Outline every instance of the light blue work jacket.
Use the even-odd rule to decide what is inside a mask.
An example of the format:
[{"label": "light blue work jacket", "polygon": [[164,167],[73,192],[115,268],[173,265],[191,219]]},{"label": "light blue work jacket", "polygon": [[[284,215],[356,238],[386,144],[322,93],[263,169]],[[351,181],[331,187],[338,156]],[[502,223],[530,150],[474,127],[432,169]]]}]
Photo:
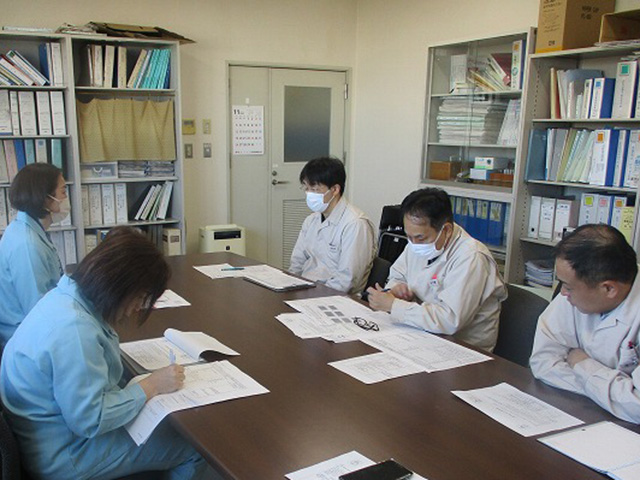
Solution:
[{"label": "light blue work jacket", "polygon": [[91,304],[81,296],[76,283],[64,275],[56,288],[48,293],[29,313],[5,347],[0,371],[0,393],[9,422],[17,438],[23,459],[29,459],[25,466],[39,476],[52,479],[63,478],[88,479],[136,446],[122,427],[137,415],[146,401],[145,393],[137,383],[122,389],[118,385],[124,371],[119,354],[119,338],[113,329],[101,319]]},{"label": "light blue work jacket", "polygon": [[0,345],[4,345],[13,334],[18,326],[33,307],[44,294],[55,287],[63,272],[60,260],[55,248],[41,224],[26,213],[21,211],[6,229],[0,240]]}]

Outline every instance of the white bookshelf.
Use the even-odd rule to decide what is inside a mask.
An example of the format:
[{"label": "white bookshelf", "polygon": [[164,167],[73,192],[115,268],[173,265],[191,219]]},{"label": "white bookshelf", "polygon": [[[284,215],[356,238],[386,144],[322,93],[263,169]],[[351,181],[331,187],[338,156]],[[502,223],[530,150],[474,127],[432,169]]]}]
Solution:
[{"label": "white bookshelf", "polygon": [[[172,182],[173,186],[167,219],[161,220],[139,221],[130,220],[125,224],[144,228],[155,225],[181,229],[182,237],[181,252],[185,251],[184,193],[183,180],[183,163],[181,144],[180,60],[179,43],[173,41],[92,36],[84,36],[49,34],[10,33],[0,32],[0,54],[12,49],[17,50],[39,69],[39,45],[46,42],[57,42],[61,45],[64,85],[35,87],[31,86],[0,87],[12,91],[63,91],[66,117],[67,135],[37,136],[33,137],[17,136],[2,136],[1,139],[60,138],[63,143],[63,163],[72,209],[72,225],[52,229],[52,231],[73,231],[75,236],[77,260],[85,256],[85,233],[111,228],[115,225],[91,225],[84,219],[81,195],[82,185],[122,183],[126,185],[128,208],[132,205],[147,185],[167,182]],[[91,98],[171,99],[173,103],[175,146],[174,175],[137,178],[87,179],[81,178],[79,134],[76,101]],[[169,88],[150,89],[92,87],[85,83],[88,61],[85,48],[88,44],[126,46],[128,54],[127,69],[127,79],[141,49],[166,49],[170,51],[170,71]],[[2,183],[0,187],[0,193],[4,195],[10,184]]]},{"label": "white bookshelf", "polygon": [[[629,203],[637,205],[638,190],[634,188],[601,186],[560,181],[530,180],[525,179],[525,171],[528,155],[528,146],[529,133],[532,129],[563,128],[577,128],[593,130],[607,127],[640,128],[640,118],[624,119],[552,119],[550,111],[550,71],[552,67],[558,69],[592,68],[602,70],[607,78],[615,78],[617,64],[623,56],[637,50],[633,47],[599,48],[594,47],[531,55],[528,62],[528,73],[522,112],[522,117],[524,133],[522,147],[519,151],[516,176],[517,181],[514,185],[513,232],[508,248],[509,252],[506,273],[510,282],[522,283],[524,276],[524,263],[528,260],[551,257],[556,242],[529,238],[527,234],[531,199],[532,196],[552,197],[573,197],[579,201],[582,193],[588,192],[592,193],[616,195],[627,195]],[[640,245],[637,207],[634,220],[632,245],[637,252]]]}]

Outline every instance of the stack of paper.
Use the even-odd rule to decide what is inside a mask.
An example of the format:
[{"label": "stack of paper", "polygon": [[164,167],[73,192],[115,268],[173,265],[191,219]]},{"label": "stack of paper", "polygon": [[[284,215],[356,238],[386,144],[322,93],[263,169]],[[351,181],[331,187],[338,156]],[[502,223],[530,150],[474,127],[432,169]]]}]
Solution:
[{"label": "stack of paper", "polygon": [[508,146],[517,146],[519,138],[519,122],[521,106],[521,99],[511,99],[509,102],[498,137],[497,144]]},{"label": "stack of paper", "polygon": [[530,260],[525,263],[525,284],[533,286],[539,286],[548,288],[553,286],[554,274],[554,264],[553,259],[541,259],[539,260]]},{"label": "stack of paper", "polygon": [[470,98],[464,97],[445,98],[441,103],[437,116],[437,126],[440,143],[469,144],[495,144],[498,138],[508,104],[502,100],[477,97]]}]

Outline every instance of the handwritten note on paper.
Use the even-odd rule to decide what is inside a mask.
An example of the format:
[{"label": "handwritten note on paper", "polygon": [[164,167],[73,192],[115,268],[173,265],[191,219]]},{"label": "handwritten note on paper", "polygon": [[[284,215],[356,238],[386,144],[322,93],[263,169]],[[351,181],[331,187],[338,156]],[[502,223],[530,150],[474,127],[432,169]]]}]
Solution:
[{"label": "handwritten note on paper", "polygon": [[491,357],[480,353],[444,339],[432,334],[415,329],[406,329],[380,337],[361,339],[367,344],[382,351],[391,352],[404,357],[421,366],[428,372],[438,371],[491,360]]},{"label": "handwritten note on paper", "polygon": [[400,356],[387,352],[380,352],[353,358],[337,361],[329,363],[329,365],[345,373],[366,384],[377,383],[386,380],[417,373],[424,372],[424,368]]},{"label": "handwritten note on paper", "polygon": [[490,417],[514,431],[524,436],[530,436],[542,434],[551,431],[572,427],[583,423],[582,421],[530,395],[525,393],[506,383],[502,383],[494,386],[466,391],[452,391],[452,393]]},{"label": "handwritten note on paper", "polygon": [[[268,393],[267,389],[227,361],[223,361],[189,366],[185,367],[185,379],[183,388],[175,393],[157,395],[147,402],[136,418],[124,427],[138,446],[144,443],[164,417],[173,412],[204,405],[260,394]],[[140,381],[141,376],[133,378],[132,382]]]}]

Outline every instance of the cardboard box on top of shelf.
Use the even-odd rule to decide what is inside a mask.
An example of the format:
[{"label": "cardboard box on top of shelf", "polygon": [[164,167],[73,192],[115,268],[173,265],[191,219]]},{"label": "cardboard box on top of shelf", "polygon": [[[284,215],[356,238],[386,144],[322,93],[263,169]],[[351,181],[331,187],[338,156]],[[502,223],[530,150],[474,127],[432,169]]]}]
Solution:
[{"label": "cardboard box on top of shelf", "polygon": [[606,14],[602,16],[599,42],[605,42],[640,39],[640,9]]},{"label": "cardboard box on top of shelf", "polygon": [[615,0],[541,0],[540,4],[535,53],[541,53],[587,47],[592,46],[599,38],[602,18],[604,14],[611,13],[615,10]]}]

